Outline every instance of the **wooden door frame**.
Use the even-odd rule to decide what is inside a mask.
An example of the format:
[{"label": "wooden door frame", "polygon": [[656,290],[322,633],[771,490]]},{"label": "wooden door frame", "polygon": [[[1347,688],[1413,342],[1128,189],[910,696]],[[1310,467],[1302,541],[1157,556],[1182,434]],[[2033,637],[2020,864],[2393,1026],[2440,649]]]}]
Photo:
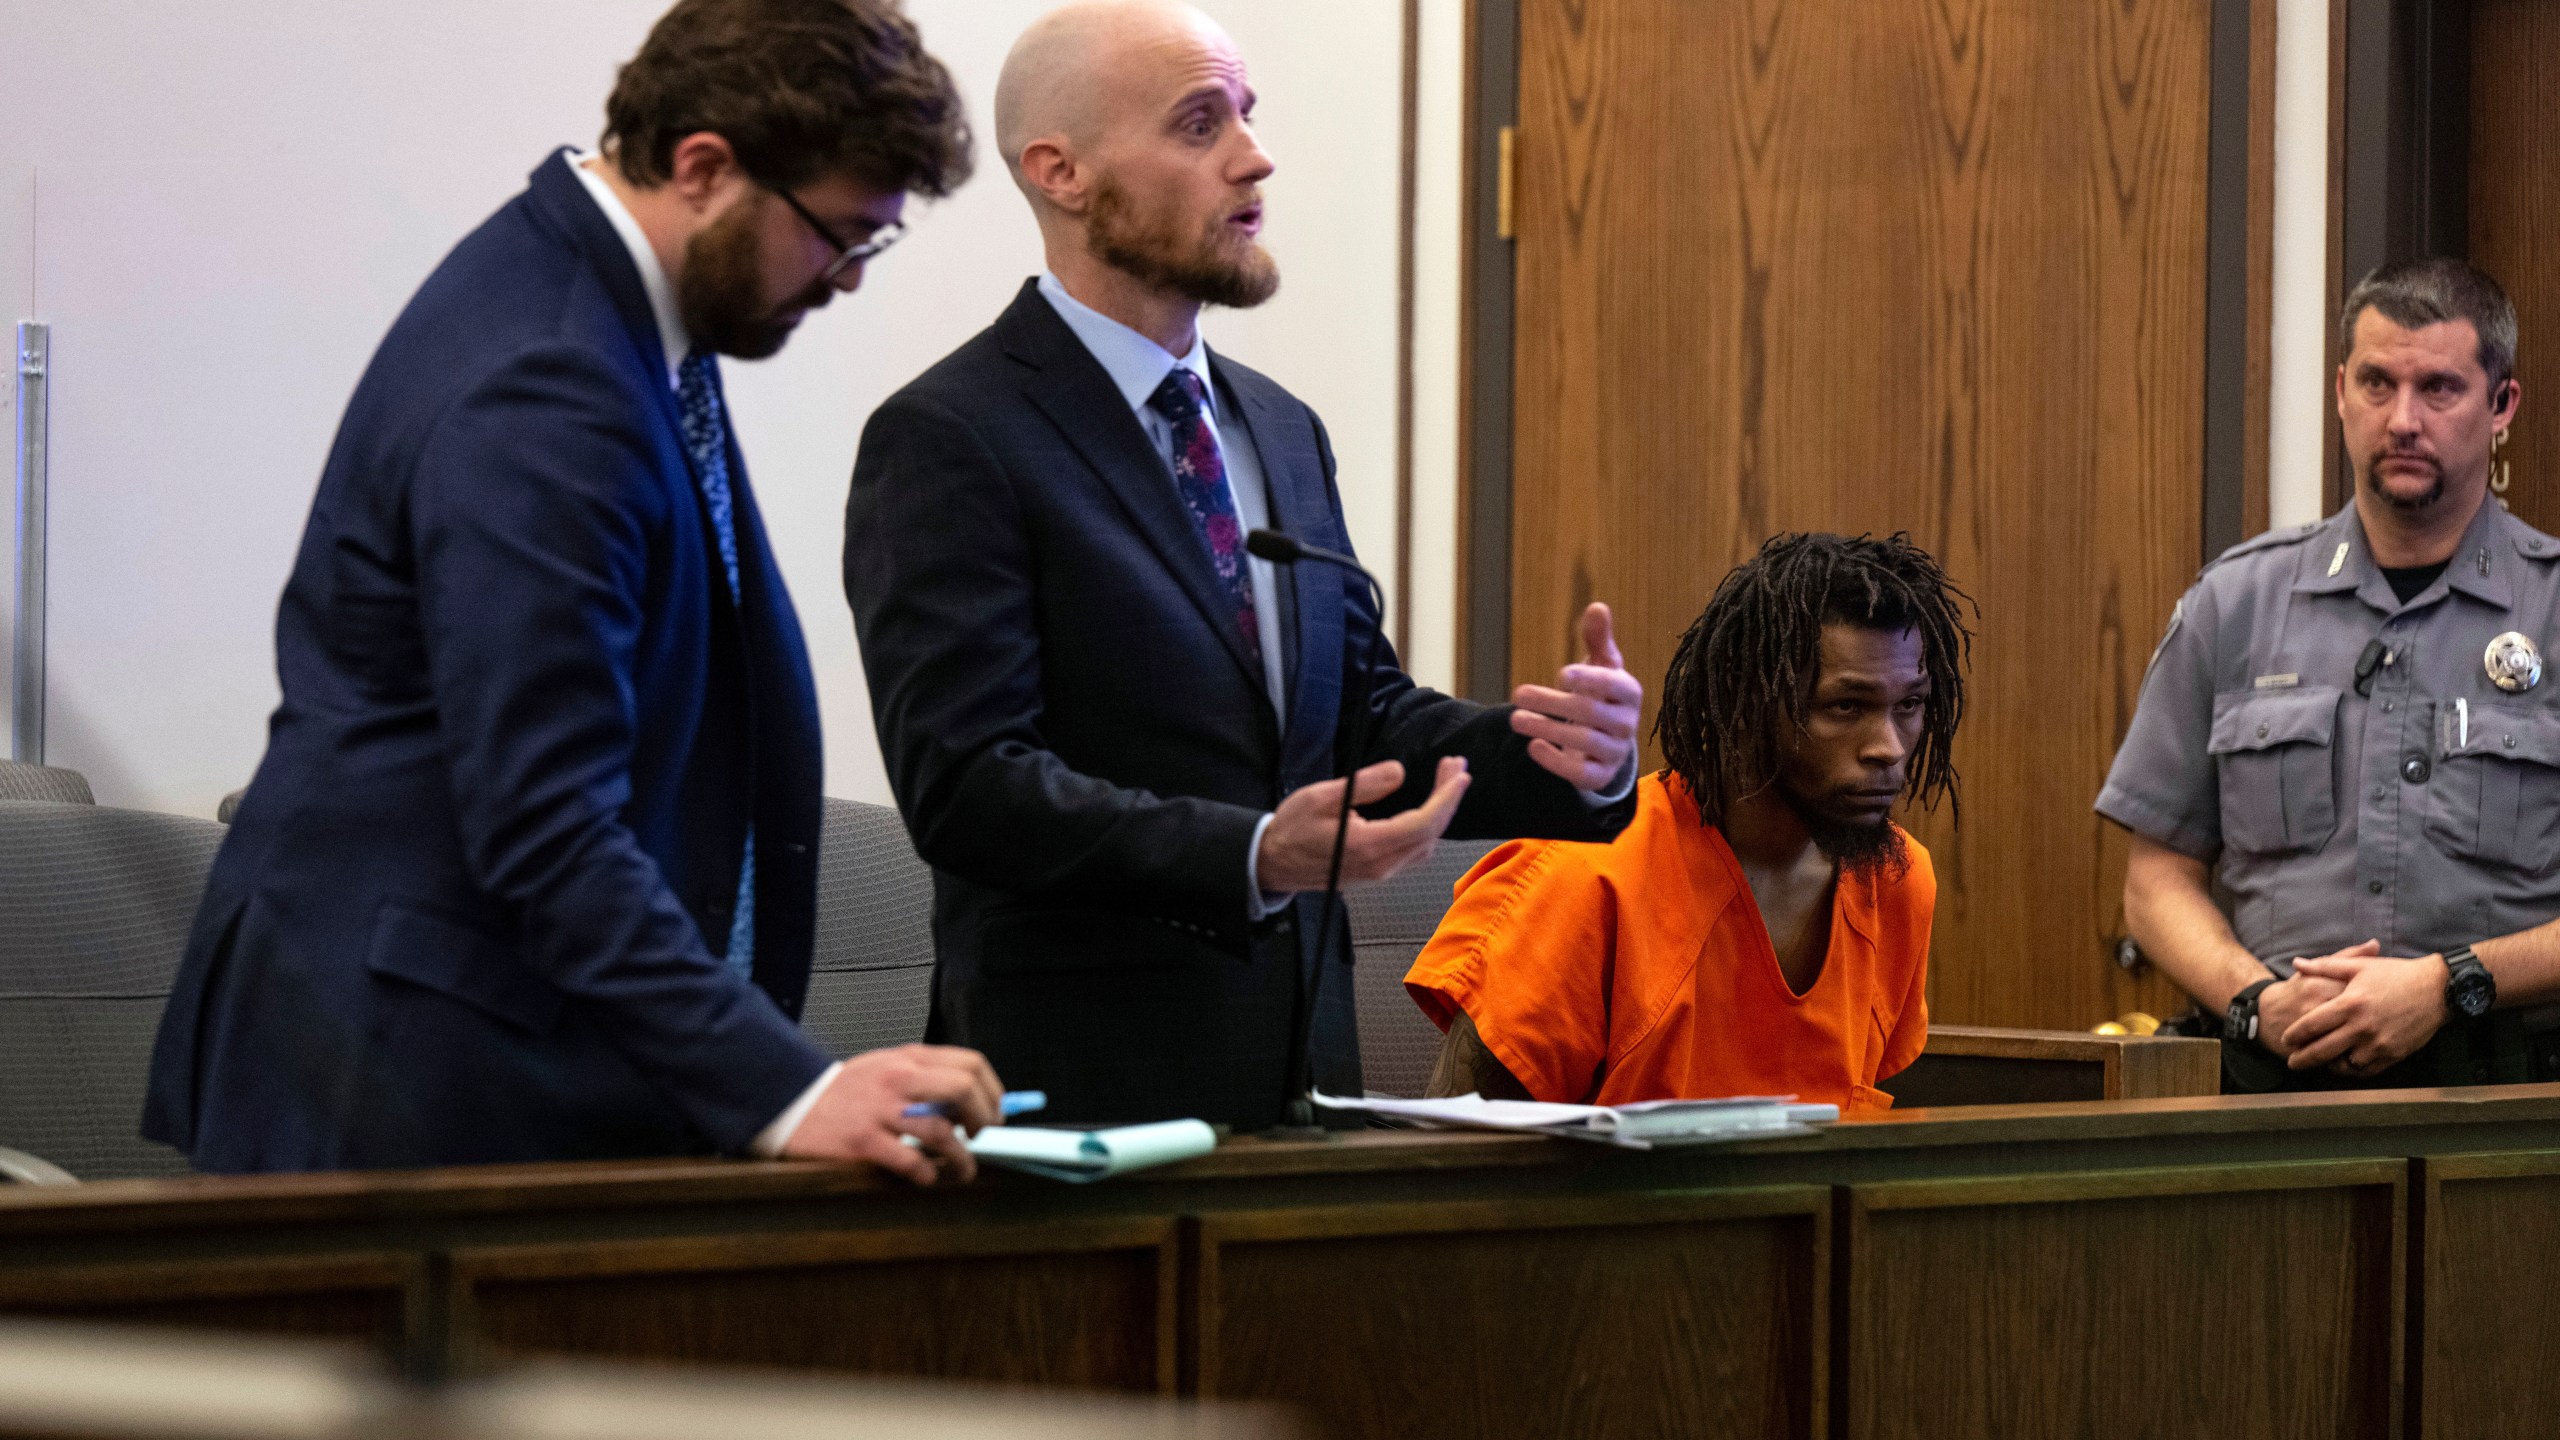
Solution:
[{"label": "wooden door frame", "polygon": [[1517,122],[1520,0],[1466,0],[1465,15],[1460,270],[1458,501],[1455,686],[1457,693],[1490,705],[1506,700],[1509,687],[1514,340],[1516,267],[1513,243],[1500,234],[1501,131]]},{"label": "wooden door frame", "polygon": [[[2470,0],[2331,0],[2331,141],[2328,312],[2336,315],[2352,282],[2387,260],[2433,254],[2467,258],[2470,39]],[[2324,508],[2333,511],[2350,499],[2349,478],[2334,418],[2328,422],[2324,450]],[[2341,361],[2334,330],[2326,341],[2331,370]]]},{"label": "wooden door frame", "polygon": [[[1501,132],[1518,121],[1521,0],[1467,0],[1461,272],[1456,690],[1485,704],[1504,701],[1510,688],[1516,264],[1512,241],[1500,235]],[[2272,255],[2274,0],[2213,0],[2211,37],[2204,388],[2204,463],[2198,480],[2203,542],[2199,563],[2267,525],[2268,342]],[[2339,8],[2459,4],[2461,0],[2331,0]],[[2333,218],[2340,181],[2332,168]],[[2339,247],[2332,243],[2332,294]],[[2333,44],[2333,66],[2348,48]]]}]

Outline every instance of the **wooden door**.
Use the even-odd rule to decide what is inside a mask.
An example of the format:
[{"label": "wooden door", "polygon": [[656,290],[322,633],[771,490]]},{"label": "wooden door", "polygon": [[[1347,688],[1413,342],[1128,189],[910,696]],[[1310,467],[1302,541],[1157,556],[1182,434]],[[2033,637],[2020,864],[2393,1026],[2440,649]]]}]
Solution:
[{"label": "wooden door", "polygon": [[2525,399],[2503,455],[2511,482],[2507,500],[2518,516],[2545,532],[2560,531],[2560,365],[2548,357],[2560,348],[2560,254],[2550,243],[2560,232],[2560,69],[2560,0],[2471,0],[2468,232],[2469,258],[2499,280],[2517,306],[2520,332],[2516,369]]},{"label": "wooden door", "polygon": [[1728,568],[1780,530],[1910,531],[1980,603],[1970,713],[1959,741],[1963,810],[1907,820],[1932,851],[1941,884],[1930,1002],[1945,1022],[2084,1027],[2138,1005],[2164,1015],[2181,1005],[2165,980],[2129,978],[2115,966],[2125,837],[2090,810],[2163,624],[2196,569],[2200,546],[2211,0],[1608,0],[1521,0],[1512,669],[1541,677],[1569,656],[1569,620],[1590,597],[1613,602],[1630,666],[1656,688],[1676,640]]}]

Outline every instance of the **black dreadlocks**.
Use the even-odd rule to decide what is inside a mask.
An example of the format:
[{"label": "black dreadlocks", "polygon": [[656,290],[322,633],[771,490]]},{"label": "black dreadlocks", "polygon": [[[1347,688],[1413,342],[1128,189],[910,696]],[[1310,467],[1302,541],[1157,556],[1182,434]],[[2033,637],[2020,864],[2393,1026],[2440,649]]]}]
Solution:
[{"label": "black dreadlocks", "polygon": [[1932,809],[1942,796],[1956,809],[1958,782],[1949,749],[1964,709],[1963,685],[1971,638],[1961,610],[1979,608],[1949,580],[1935,559],[1899,531],[1887,540],[1822,533],[1780,534],[1726,576],[1680,643],[1666,675],[1654,732],[1667,766],[1684,780],[1708,824],[1722,825],[1728,805],[1777,781],[1789,736],[1802,730],[1819,673],[1821,628],[1829,622],[1887,631],[1916,630],[1923,641],[1923,663],[1932,685],[1911,767],[1908,793]]}]

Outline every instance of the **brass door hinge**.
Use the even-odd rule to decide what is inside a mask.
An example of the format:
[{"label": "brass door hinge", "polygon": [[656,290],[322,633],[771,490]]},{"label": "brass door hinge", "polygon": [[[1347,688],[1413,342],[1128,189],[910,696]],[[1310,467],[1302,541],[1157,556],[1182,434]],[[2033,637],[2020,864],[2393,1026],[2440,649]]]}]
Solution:
[{"label": "brass door hinge", "polygon": [[1497,151],[1496,229],[1498,238],[1509,241],[1515,238],[1516,154],[1516,128],[1504,125],[1498,130]]}]

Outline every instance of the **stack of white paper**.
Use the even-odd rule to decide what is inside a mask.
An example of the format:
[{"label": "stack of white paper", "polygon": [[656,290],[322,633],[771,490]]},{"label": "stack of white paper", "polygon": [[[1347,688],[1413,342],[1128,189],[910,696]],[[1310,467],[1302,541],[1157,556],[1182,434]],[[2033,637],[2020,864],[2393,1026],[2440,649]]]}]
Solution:
[{"label": "stack of white paper", "polygon": [[1216,1147],[1215,1132],[1200,1120],[1178,1120],[1099,1130],[1070,1130],[1008,1125],[986,1127],[968,1141],[972,1154],[984,1162],[1073,1182],[1088,1182],[1135,1170],[1207,1154]]},{"label": "stack of white paper", "polygon": [[1475,1094],[1443,1099],[1411,1100],[1377,1097],[1354,1099],[1317,1094],[1314,1101],[1325,1108],[1361,1112],[1421,1123],[1553,1135],[1638,1148],[1809,1133],[1808,1125],[1836,1122],[1838,1107],[1826,1104],[1797,1104],[1787,1096],[1659,1101],[1608,1107],[1487,1099]]}]

